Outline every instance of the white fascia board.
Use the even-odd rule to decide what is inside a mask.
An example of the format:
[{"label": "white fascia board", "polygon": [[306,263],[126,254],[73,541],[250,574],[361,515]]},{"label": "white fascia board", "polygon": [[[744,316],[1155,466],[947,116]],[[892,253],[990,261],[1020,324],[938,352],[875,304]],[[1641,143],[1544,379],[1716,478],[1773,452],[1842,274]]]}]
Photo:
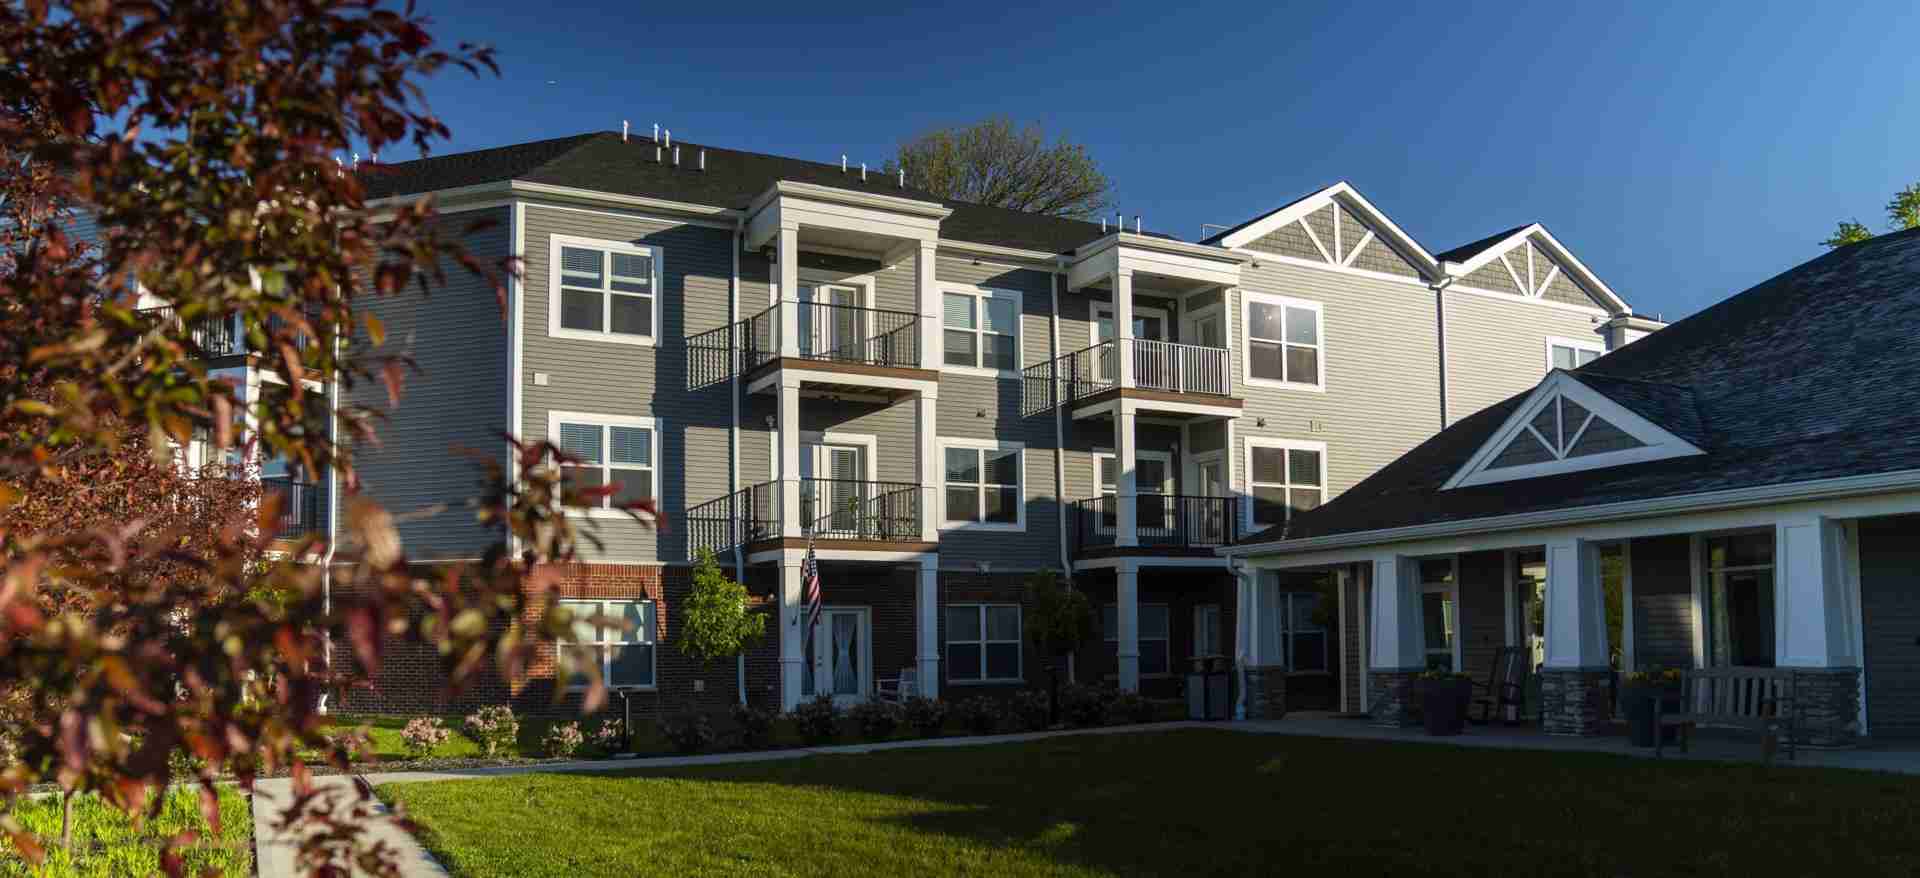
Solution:
[{"label": "white fascia board", "polygon": [[1002,258],[1024,262],[1044,263],[1047,270],[1058,271],[1066,262],[1060,254],[1051,252],[1030,250],[947,238],[943,238],[937,243],[940,250]]},{"label": "white fascia board", "polygon": [[1442,275],[1440,264],[1428,250],[1346,181],[1341,181],[1304,198],[1220,239],[1219,246],[1230,249],[1241,247],[1280,228],[1299,220],[1331,203],[1341,203],[1384,233],[1405,253],[1414,256],[1418,265],[1431,279]]},{"label": "white fascia board", "polygon": [[1117,249],[1110,247],[1085,257],[1077,257],[1068,265],[1066,289],[1070,292],[1075,292],[1098,284],[1114,276],[1119,269],[1120,261]]},{"label": "white fascia board", "polygon": [[953,211],[939,203],[898,196],[890,196],[815,184],[780,180],[775,182],[753,200],[747,209],[748,214],[756,211],[775,199],[793,198],[822,203],[838,204],[938,220],[944,219]]},{"label": "white fascia board", "polygon": [[1447,277],[1464,278],[1530,240],[1537,234],[1544,249],[1569,271],[1581,285],[1601,295],[1613,314],[1624,315],[1632,314],[1632,308],[1588,267],[1538,222],[1521,229],[1463,263],[1443,263],[1443,268]]},{"label": "white fascia board", "polygon": [[[1556,368],[1545,378],[1461,467],[1440,487],[1442,491],[1471,486],[1521,480],[1706,453],[1698,447],[1580,382],[1573,374]],[[1562,459],[1489,471],[1484,469],[1555,396],[1566,397],[1643,443],[1642,447]]]}]

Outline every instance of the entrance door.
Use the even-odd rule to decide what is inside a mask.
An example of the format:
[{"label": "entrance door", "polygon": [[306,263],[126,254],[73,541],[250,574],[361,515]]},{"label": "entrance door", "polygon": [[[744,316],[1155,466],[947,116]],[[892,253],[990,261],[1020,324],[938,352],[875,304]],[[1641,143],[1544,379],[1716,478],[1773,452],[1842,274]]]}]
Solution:
[{"label": "entrance door", "polygon": [[[1168,318],[1164,309],[1136,306],[1133,310],[1133,336],[1138,339],[1165,340]],[[1115,337],[1113,305],[1108,304],[1095,304],[1094,309],[1093,343],[1097,345]],[[1098,367],[1101,380],[1110,381],[1118,380],[1112,352],[1103,352],[1099,358]],[[1136,368],[1140,364],[1136,358]]]},{"label": "entrance door", "polygon": [[[1226,541],[1225,524],[1231,508],[1230,503],[1201,501],[1194,509],[1189,525],[1197,545],[1222,545]],[[1195,493],[1204,498],[1224,498],[1228,496],[1224,461],[1216,452],[1196,460],[1194,465]]]},{"label": "entrance door", "polygon": [[864,359],[862,326],[864,313],[860,307],[859,292],[855,287],[809,284],[798,286],[798,298],[801,305],[798,317],[802,356],[821,359],[860,361]]},{"label": "entrance door", "polygon": [[1459,671],[1459,630],[1457,581],[1452,558],[1423,560],[1419,564],[1422,586],[1422,613],[1426,644],[1426,666],[1430,669]]},{"label": "entrance door", "polygon": [[818,627],[813,632],[812,662],[803,681],[803,695],[810,698],[821,694],[830,695],[836,704],[847,707],[865,700],[871,692],[870,617],[868,608],[829,608],[823,609]]},{"label": "entrance door", "polygon": [[802,519],[816,533],[858,534],[865,512],[862,501],[867,484],[864,480],[864,449],[858,446],[811,443],[801,449]]},{"label": "entrance door", "polygon": [[[1166,528],[1166,501],[1163,496],[1173,492],[1171,455],[1163,451],[1139,450],[1136,459],[1136,532],[1143,538]],[[1103,506],[1098,528],[1101,534],[1112,534],[1117,526],[1117,457],[1111,453],[1095,453],[1102,498],[1110,498]]]}]

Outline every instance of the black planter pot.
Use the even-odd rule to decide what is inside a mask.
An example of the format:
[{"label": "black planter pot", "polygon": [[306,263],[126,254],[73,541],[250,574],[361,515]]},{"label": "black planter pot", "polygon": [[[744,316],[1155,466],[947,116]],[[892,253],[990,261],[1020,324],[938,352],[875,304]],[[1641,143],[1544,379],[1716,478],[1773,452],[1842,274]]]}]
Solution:
[{"label": "black planter pot", "polygon": [[[1678,687],[1660,686],[1630,686],[1624,689],[1623,696],[1625,703],[1631,745],[1638,747],[1651,747],[1655,745],[1657,717],[1660,713],[1673,714],[1681,711],[1681,696]],[[1665,737],[1665,743],[1672,743],[1677,737],[1677,727],[1667,727],[1657,731]]]},{"label": "black planter pot", "polygon": [[1422,704],[1426,731],[1429,735],[1438,736],[1458,735],[1464,731],[1473,686],[1469,680],[1426,680],[1421,683]]}]

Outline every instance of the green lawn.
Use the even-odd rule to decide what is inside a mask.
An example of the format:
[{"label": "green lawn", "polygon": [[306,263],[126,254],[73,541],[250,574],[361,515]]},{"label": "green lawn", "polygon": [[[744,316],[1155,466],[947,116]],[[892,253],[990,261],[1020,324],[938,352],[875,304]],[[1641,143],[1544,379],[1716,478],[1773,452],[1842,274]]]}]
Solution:
[{"label": "green lawn", "polygon": [[221,787],[221,832],[212,835],[199,809],[198,788],[175,788],[168,796],[159,815],[137,830],[127,816],[91,797],[76,799],[72,856],[59,848],[61,810],[58,796],[23,800],[13,813],[45,845],[49,857],[40,867],[32,867],[16,855],[10,843],[0,837],[0,876],[124,876],[160,874],[159,853],[169,838],[187,829],[199,833],[199,841],[184,854],[185,874],[196,875],[211,870],[230,876],[247,876],[253,870],[252,821],[246,797],[233,787]]},{"label": "green lawn", "polygon": [[1177,730],[1160,733],[1068,737],[1024,744],[905,751],[608,775],[549,774],[384,786],[380,792],[424,824],[428,846],[460,875],[792,874],[1277,874],[1298,868],[1304,874],[1701,875],[1914,874],[1920,867],[1920,779],[1858,772],[1647,760],[1603,755],[1488,750]]}]

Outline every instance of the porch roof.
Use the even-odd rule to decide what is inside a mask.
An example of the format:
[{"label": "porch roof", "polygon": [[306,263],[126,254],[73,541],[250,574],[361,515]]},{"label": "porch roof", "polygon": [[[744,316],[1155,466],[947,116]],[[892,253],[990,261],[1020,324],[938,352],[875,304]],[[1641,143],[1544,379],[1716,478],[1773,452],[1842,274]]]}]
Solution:
[{"label": "porch roof", "polygon": [[1580,382],[1706,451],[1701,455],[1451,489],[1441,488],[1533,391],[1517,395],[1455,423],[1322,507],[1296,516],[1288,528],[1271,528],[1241,540],[1235,554],[1255,546],[1284,553],[1294,541],[1533,513],[1920,469],[1920,349],[1911,340],[1920,324],[1920,229],[1883,236],[1820,256],[1571,372]]}]

